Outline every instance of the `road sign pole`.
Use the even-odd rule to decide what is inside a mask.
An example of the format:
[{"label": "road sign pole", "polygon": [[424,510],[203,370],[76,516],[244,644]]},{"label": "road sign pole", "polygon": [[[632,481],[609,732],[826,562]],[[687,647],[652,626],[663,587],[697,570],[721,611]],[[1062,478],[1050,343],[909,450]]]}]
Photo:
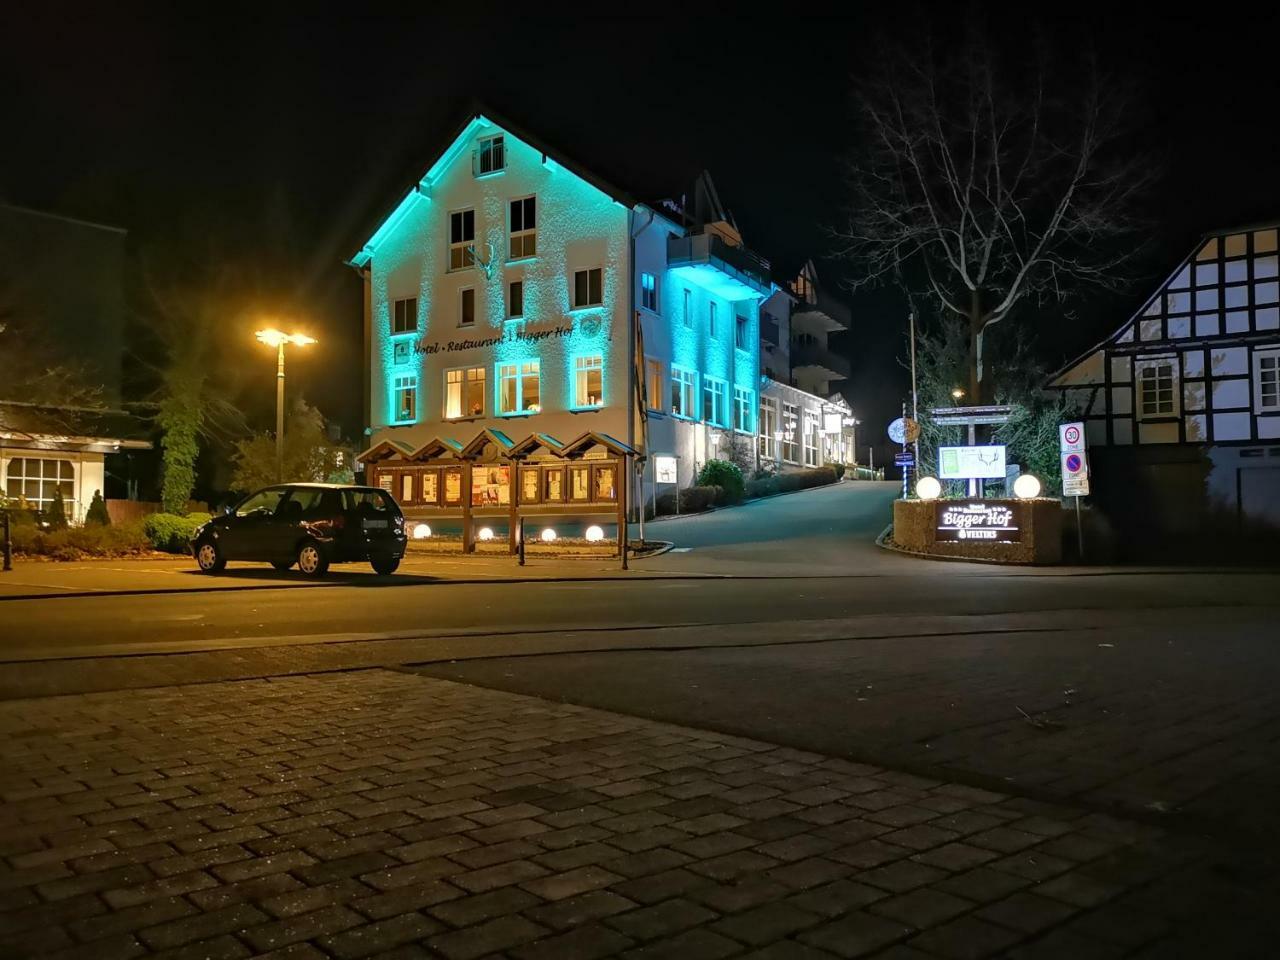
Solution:
[{"label": "road sign pole", "polygon": [[1080,501],[1081,499],[1078,494],[1074,497],[1075,501],[1075,509],[1077,525],[1078,559],[1083,562],[1084,558],[1084,546],[1081,511]]}]

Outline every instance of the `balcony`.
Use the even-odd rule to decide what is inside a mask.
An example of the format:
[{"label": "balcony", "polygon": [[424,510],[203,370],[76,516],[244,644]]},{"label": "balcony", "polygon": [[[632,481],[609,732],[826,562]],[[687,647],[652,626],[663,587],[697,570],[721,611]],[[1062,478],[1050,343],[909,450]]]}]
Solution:
[{"label": "balcony", "polygon": [[778,320],[766,312],[762,312],[759,319],[760,331],[760,336],[763,343],[769,346],[776,347],[780,345],[780,330]]},{"label": "balcony", "polygon": [[825,379],[850,379],[851,369],[849,361],[821,344],[793,341],[790,350],[791,366],[794,375],[807,368],[824,371]]},{"label": "balcony", "polygon": [[668,265],[672,273],[689,281],[728,301],[737,301],[766,296],[772,291],[769,263],[744,248],[732,246],[716,234],[701,234],[687,237],[672,237],[668,239]]}]

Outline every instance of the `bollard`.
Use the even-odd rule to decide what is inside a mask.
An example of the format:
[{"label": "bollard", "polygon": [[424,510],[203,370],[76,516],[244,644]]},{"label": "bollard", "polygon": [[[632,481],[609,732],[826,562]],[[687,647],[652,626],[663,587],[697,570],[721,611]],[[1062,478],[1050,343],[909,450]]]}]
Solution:
[{"label": "bollard", "polygon": [[520,516],[518,524],[518,564],[522,566],[525,565],[525,518]]}]

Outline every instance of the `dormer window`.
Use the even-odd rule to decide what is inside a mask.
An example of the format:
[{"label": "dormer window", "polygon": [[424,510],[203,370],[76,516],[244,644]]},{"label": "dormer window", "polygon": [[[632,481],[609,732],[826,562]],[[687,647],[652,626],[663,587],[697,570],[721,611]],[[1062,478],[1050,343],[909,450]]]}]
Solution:
[{"label": "dormer window", "polygon": [[504,136],[500,134],[493,136],[480,138],[477,144],[474,167],[476,177],[502,171],[505,167],[505,147]]}]

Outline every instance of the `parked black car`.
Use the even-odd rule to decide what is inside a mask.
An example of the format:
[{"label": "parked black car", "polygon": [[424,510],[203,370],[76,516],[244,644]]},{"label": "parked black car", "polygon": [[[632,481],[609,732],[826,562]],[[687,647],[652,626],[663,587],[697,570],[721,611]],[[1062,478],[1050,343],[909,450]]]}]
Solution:
[{"label": "parked black car", "polygon": [[288,570],[295,562],[303,574],[314,577],[323,576],[332,562],[368,561],[379,575],[395,572],[406,549],[405,517],[390,494],[380,488],[311,483],[277,485],[258,491],[196,529],[191,542],[192,552],[202,572],[220,573],[228,560],[266,561],[279,570]]}]

